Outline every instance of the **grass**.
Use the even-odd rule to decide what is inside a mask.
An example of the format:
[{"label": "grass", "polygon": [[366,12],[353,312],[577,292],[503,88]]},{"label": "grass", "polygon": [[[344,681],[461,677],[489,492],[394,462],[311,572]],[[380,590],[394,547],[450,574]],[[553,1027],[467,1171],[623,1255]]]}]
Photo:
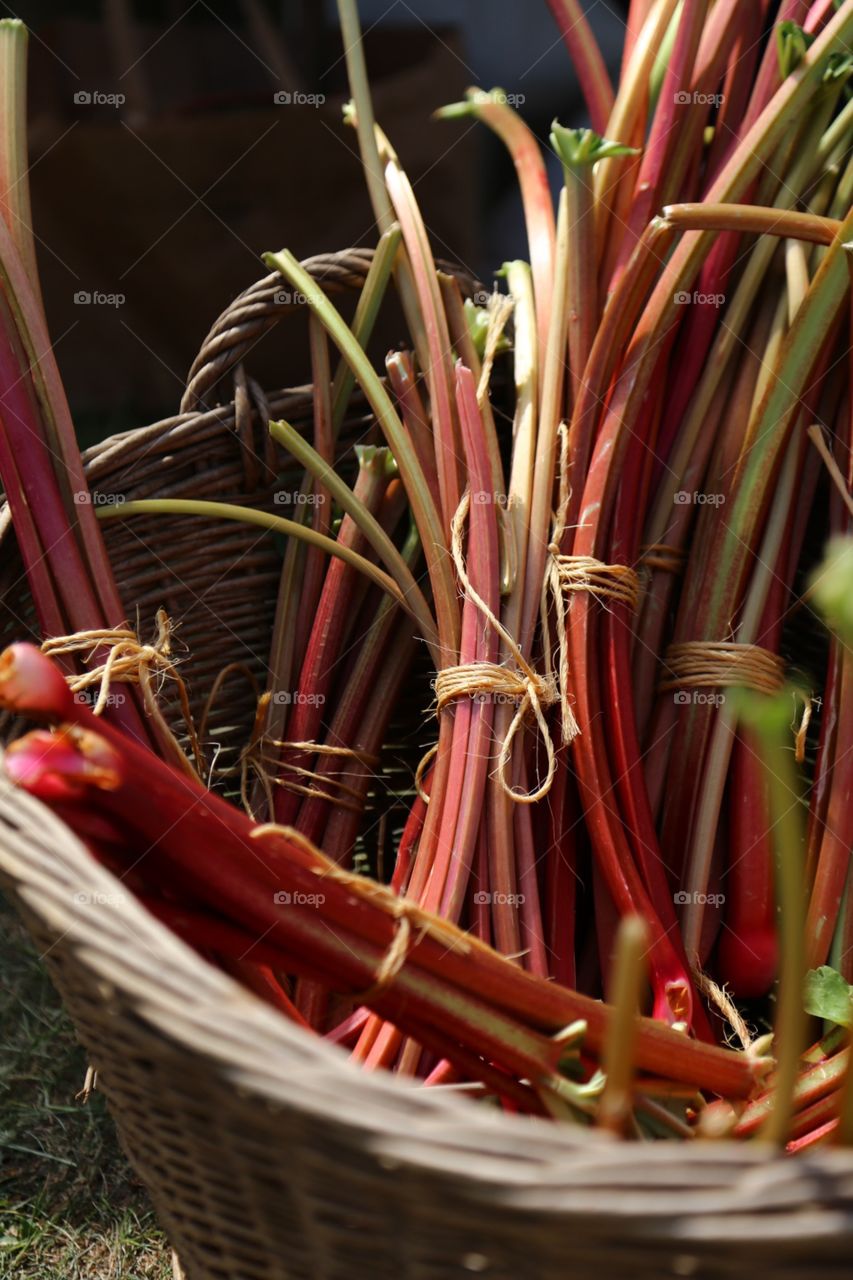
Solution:
[{"label": "grass", "polygon": [[155,1220],[145,1190],[134,1175],[120,1149],[103,1097],[96,1092],[85,1105],[76,1099],[85,1078],[86,1059],[58,997],[19,919],[0,897],[0,1025],[3,1029],[0,1051],[0,1280],[167,1280],[171,1278],[170,1252]]}]

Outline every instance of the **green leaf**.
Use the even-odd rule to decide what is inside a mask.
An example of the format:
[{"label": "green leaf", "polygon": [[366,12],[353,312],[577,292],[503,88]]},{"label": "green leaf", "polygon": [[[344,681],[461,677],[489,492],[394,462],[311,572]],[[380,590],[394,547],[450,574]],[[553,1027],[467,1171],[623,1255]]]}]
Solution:
[{"label": "green leaf", "polygon": [[850,1028],[853,1024],[853,988],[840,973],[827,965],[808,972],[805,979],[804,1004],[807,1013],[839,1026]]},{"label": "green leaf", "polygon": [[829,542],[824,560],[812,576],[811,589],[814,601],[828,623],[848,645],[853,643],[853,537],[835,537]]},{"label": "green leaf", "polygon": [[795,22],[789,20],[779,24],[776,29],[777,50],[780,73],[783,80],[788,78],[802,61],[808,49],[814,42],[815,36],[808,33]]},{"label": "green leaf", "polygon": [[561,125],[554,119],[550,139],[553,147],[564,167],[575,169],[592,166],[601,160],[617,157],[639,154],[638,150],[620,143],[603,138],[591,129],[571,129]]}]

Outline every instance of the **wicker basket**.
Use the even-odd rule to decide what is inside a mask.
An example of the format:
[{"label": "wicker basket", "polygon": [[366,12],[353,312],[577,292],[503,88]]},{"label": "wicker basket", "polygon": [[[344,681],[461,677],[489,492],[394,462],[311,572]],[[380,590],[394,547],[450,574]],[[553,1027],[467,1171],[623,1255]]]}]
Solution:
[{"label": "wicker basket", "polygon": [[[687,1276],[838,1277],[849,1275],[853,1230],[853,1155],[827,1149],[799,1159],[776,1158],[755,1144],[623,1145],[592,1133],[502,1114],[442,1090],[425,1090],[398,1078],[361,1072],[338,1049],[290,1024],[188,949],[148,914],[45,807],[9,786],[0,773],[0,875],[44,954],[104,1090],[129,1158],[148,1190],[190,1280],[421,1280],[481,1274],[495,1280]],[[259,424],[267,409],[257,388],[239,373],[236,405],[214,405],[216,388],[262,328],[275,322],[272,276],[245,294],[214,328],[193,370],[182,416],[112,440],[88,453],[87,468],[93,489],[134,495],[192,492],[271,501],[275,460],[262,452]],[[186,672],[198,690],[221,664],[219,642],[243,644],[247,664],[262,662],[272,616],[277,565],[275,554],[241,528],[153,521],[109,526],[107,537],[124,595],[146,619],[160,603],[185,618]],[[357,285],[364,276],[364,254],[312,260],[316,278]],[[254,706],[246,688],[234,693],[219,717],[239,740]],[[295,418],[308,411],[305,389],[270,397],[269,409]],[[5,559],[7,626],[25,614],[8,551]],[[201,535],[217,539],[216,572],[206,557],[195,567],[191,551]]]}]

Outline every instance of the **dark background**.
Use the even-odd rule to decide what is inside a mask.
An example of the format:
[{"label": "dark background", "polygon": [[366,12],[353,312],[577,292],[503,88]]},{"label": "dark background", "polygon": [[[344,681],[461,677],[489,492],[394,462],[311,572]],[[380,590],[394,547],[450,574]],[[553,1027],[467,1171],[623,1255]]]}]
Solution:
[{"label": "dark background", "polygon": [[[51,335],[83,441],[175,413],[190,364],[209,326],[230,300],[265,272],[259,254],[286,246],[300,257],[376,240],[352,134],[340,121],[347,92],[342,44],[334,4],[165,0],[159,3],[0,4],[0,14],[20,17],[31,29],[29,74],[31,187],[39,263]],[[553,117],[570,124],[587,123],[572,67],[544,0],[362,0],[360,7],[377,117],[401,156],[420,201],[436,255],[460,261],[487,283],[505,258],[526,253],[511,163],[486,129],[469,121],[437,122],[429,118],[436,107],[463,97],[466,85],[499,86],[520,97],[519,111],[544,141]],[[269,389],[305,381],[304,325],[291,318],[250,354],[248,368]],[[625,4],[590,0],[590,18],[612,65],[618,64]],[[394,337],[387,326],[378,339],[388,345]]]}]

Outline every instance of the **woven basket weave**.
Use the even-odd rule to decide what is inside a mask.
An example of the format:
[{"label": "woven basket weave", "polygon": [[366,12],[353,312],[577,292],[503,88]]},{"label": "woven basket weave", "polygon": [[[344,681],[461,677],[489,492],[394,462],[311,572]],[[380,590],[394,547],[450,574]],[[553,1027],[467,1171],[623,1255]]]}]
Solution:
[{"label": "woven basket weave", "polygon": [[[796,1160],[774,1157],[755,1144],[620,1144],[574,1128],[507,1116],[444,1091],[419,1088],[396,1077],[360,1072],[335,1047],[291,1025],[179,942],[126,891],[42,805],[10,787],[0,773],[0,876],[40,946],[98,1075],[130,1160],[146,1186],[190,1280],[431,1280],[482,1274],[493,1280],[750,1276],[799,1278],[849,1276],[853,1235],[853,1155],[826,1149]],[[169,493],[269,502],[276,484],[260,430],[267,411],[305,421],[310,399],[305,388],[278,394],[265,405],[258,389],[238,372],[236,405],[215,405],[216,390],[260,331],[276,319],[272,276],[245,293],[213,329],[193,370],[181,417],[109,441],[86,455],[92,489],[133,497]],[[146,620],[160,604],[184,619],[185,675],[201,691],[238,641],[259,676],[268,644],[278,565],[274,550],[239,526],[151,519],[106,528],[123,598]],[[250,689],[237,686],[217,715],[236,743],[243,740],[255,704]],[[365,275],[365,254],[312,260],[317,279],[358,286]],[[27,610],[7,545],[4,555],[4,629],[20,635]],[[203,536],[215,540],[217,566],[191,554]]]}]

